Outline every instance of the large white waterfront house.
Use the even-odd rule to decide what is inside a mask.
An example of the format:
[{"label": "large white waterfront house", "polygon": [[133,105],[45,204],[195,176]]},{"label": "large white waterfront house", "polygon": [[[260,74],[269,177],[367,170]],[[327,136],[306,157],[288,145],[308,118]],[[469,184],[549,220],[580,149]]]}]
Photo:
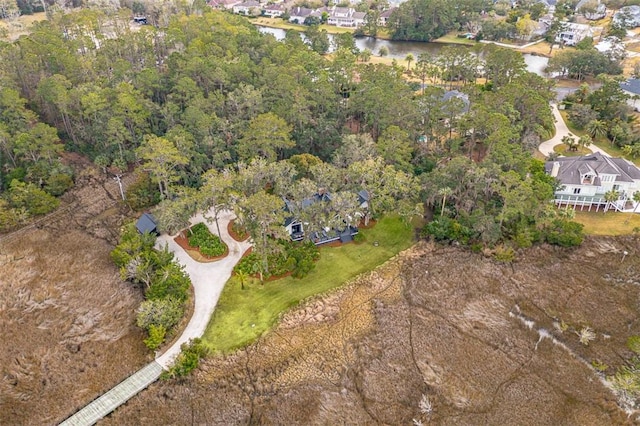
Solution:
[{"label": "large white waterfront house", "polygon": [[[624,210],[626,202],[632,199],[634,193],[640,190],[640,169],[629,161],[622,158],[607,157],[598,152],[589,155],[577,157],[561,157],[545,163],[546,172],[557,179],[560,185],[555,194],[556,204],[590,209],[594,207],[597,211],[601,206],[607,209],[612,207],[618,210]],[[618,200],[610,203],[605,200],[605,193],[615,190],[618,194]]]}]

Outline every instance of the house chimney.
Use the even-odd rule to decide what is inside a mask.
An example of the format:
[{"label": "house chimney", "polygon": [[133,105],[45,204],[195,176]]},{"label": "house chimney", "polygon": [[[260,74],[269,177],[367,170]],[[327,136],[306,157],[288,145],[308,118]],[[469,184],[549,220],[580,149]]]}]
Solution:
[{"label": "house chimney", "polygon": [[560,167],[560,163],[557,161],[555,161],[552,166],[551,172],[551,176],[553,177],[557,177]]}]

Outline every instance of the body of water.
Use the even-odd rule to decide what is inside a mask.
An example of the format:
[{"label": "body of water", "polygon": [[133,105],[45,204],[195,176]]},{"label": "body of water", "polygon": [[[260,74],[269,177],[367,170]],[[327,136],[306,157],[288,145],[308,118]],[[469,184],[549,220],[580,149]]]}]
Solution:
[{"label": "body of water", "polygon": [[[387,57],[403,61],[409,52],[417,59],[420,54],[427,53],[433,55],[437,55],[446,44],[441,43],[413,42],[397,41],[378,39],[370,37],[360,37],[355,39],[356,47],[361,50],[369,49],[376,57],[381,47],[385,46],[389,52]],[[529,54],[523,54],[528,71],[529,71],[545,77],[544,70],[548,63],[548,58]],[[286,31],[282,29],[258,26],[259,31],[265,34],[271,34],[278,40],[284,39]],[[332,45],[331,49],[333,49],[333,36],[329,34]],[[305,34],[301,34],[303,38]]]}]

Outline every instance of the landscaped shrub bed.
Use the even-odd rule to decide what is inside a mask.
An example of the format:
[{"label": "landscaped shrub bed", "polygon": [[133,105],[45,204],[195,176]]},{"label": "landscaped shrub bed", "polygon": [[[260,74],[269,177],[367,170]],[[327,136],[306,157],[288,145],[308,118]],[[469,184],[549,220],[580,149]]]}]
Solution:
[{"label": "landscaped shrub bed", "polygon": [[190,228],[187,235],[189,245],[199,249],[200,253],[206,256],[213,257],[222,256],[226,251],[226,246],[218,236],[212,234],[204,223],[198,223]]},{"label": "landscaped shrub bed", "polygon": [[228,230],[230,234],[234,239],[238,241],[242,241],[246,240],[249,236],[248,231],[239,223],[235,220],[232,220],[229,224]]},{"label": "landscaped shrub bed", "polygon": [[268,271],[266,271],[263,265],[263,259],[254,252],[242,258],[238,264],[234,267],[234,272],[242,272],[252,275],[258,274],[262,272],[265,279],[271,276],[279,276],[291,273],[296,278],[302,278],[315,268],[315,263],[319,258],[320,254],[316,245],[310,242],[303,243],[281,240],[277,242],[281,250],[267,255]]}]

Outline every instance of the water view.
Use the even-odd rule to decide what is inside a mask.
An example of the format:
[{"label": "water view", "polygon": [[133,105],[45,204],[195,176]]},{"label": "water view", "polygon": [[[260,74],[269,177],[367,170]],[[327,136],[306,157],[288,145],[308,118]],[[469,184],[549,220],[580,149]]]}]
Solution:
[{"label": "water view", "polygon": [[[356,46],[361,50],[369,49],[376,56],[382,46],[386,47],[388,51],[387,57],[402,60],[410,53],[416,58],[421,54],[426,53],[434,55],[438,53],[447,44],[438,43],[397,41],[378,39],[370,37],[361,37],[355,39]],[[523,54],[528,71],[545,76],[544,70],[548,63],[548,58],[529,54]],[[265,34],[271,34],[278,40],[284,39],[286,31],[282,29],[258,26],[259,31]],[[333,34],[328,34],[332,44],[331,50],[333,48]]]}]

